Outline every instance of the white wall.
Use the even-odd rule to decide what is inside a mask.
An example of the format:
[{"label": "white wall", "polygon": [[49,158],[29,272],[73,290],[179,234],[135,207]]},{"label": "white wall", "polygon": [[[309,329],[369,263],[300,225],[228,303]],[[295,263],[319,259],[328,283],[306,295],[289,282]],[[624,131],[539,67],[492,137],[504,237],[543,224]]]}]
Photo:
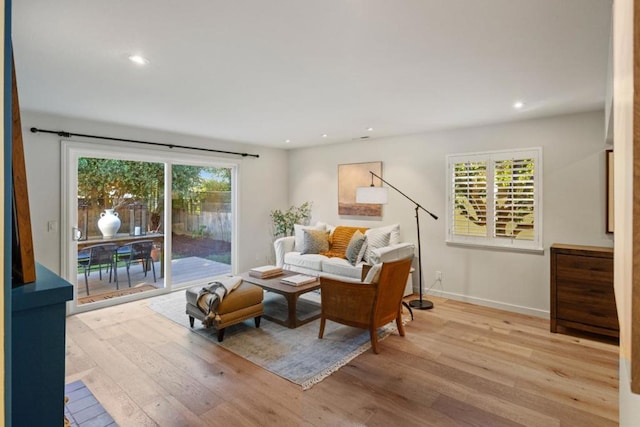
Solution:
[{"label": "white wall", "polygon": [[[289,169],[290,202],[296,205],[308,200],[313,201],[312,221],[320,220],[335,224],[375,227],[383,224],[400,223],[403,240],[416,242],[416,230],[413,204],[391,189],[389,204],[384,206],[382,219],[339,217],[337,213],[337,164],[377,161],[383,161],[383,178],[441,218],[437,221],[421,213],[421,234],[425,288],[433,283],[435,271],[442,271],[444,296],[536,315],[548,316],[550,304],[549,245],[556,243],[613,246],[612,237],[605,232],[605,180],[604,110],[593,112],[488,126],[461,129],[293,150],[290,156]],[[543,194],[544,254],[520,253],[445,245],[445,210],[446,174],[445,158],[446,154],[543,146],[544,168],[543,172],[544,186]],[[417,290],[417,273],[414,277],[414,286]]]},{"label": "white wall", "polygon": [[[60,232],[47,232],[47,221],[61,222],[60,171],[60,138],[55,135],[28,132],[31,127],[163,142],[261,154],[259,159],[243,158],[240,165],[239,271],[273,261],[270,210],[308,201],[313,201],[312,221],[322,220],[335,224],[375,226],[400,222],[403,240],[417,242],[413,205],[394,191],[390,191],[390,203],[384,207],[382,219],[339,217],[337,213],[337,164],[383,160],[383,177],[440,217],[437,222],[421,213],[421,234],[425,288],[431,285],[436,271],[442,271],[445,296],[542,316],[549,315],[549,244],[564,243],[612,246],[612,236],[605,234],[605,204],[604,111],[593,112],[503,124],[293,150],[288,153],[283,150],[217,141],[201,138],[23,111],[22,120],[36,260],[56,272],[60,271]],[[445,245],[445,158],[446,154],[534,146],[543,146],[544,168],[544,254],[519,253]],[[413,279],[417,290],[417,273]]]},{"label": "white wall", "polygon": [[[47,221],[56,221],[61,225],[61,158],[60,139],[57,135],[29,132],[30,127],[52,130],[64,130],[69,132],[101,135],[122,138],[162,142],[191,146],[259,154],[261,158],[241,157],[239,169],[239,206],[238,271],[244,271],[254,266],[273,262],[273,254],[270,213],[271,209],[288,207],[287,182],[287,152],[283,150],[213,140],[209,139],[76,119],[32,112],[22,111],[23,134],[35,255],[36,260],[55,272],[60,273],[60,256],[61,232],[47,232]],[[163,150],[152,146],[152,150]]]}]

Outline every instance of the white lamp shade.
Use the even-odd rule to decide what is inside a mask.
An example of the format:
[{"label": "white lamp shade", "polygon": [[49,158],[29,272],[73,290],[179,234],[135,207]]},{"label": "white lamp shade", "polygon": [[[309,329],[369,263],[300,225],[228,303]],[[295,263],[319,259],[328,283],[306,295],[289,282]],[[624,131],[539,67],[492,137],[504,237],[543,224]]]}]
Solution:
[{"label": "white lamp shade", "polygon": [[388,192],[386,188],[382,187],[376,187],[369,186],[365,187],[356,187],[356,203],[377,204],[386,204],[388,201]]}]

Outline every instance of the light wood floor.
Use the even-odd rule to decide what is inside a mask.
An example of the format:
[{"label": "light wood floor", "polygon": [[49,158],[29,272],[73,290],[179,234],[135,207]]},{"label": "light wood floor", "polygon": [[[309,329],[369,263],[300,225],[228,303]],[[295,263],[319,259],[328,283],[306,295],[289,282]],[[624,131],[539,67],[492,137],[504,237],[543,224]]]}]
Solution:
[{"label": "light wood floor", "polygon": [[342,426],[353,425],[386,426],[465,425],[488,426],[528,425],[535,426],[615,426],[618,418],[618,346],[549,332],[547,320],[431,297],[436,304],[432,311],[415,311],[415,320],[407,324],[405,338],[393,335],[380,342],[381,354],[365,353],[308,391],[260,368],[155,313],[141,301],[72,316],[67,319],[67,383],[81,378],[120,426],[217,426]]}]

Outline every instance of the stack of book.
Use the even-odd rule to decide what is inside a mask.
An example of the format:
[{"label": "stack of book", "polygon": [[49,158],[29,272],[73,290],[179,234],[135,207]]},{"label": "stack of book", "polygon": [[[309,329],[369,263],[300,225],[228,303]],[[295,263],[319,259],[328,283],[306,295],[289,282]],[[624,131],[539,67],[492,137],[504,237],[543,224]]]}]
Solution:
[{"label": "stack of book", "polygon": [[249,275],[253,277],[264,279],[275,277],[283,274],[282,268],[271,265],[265,265],[267,266],[255,267],[249,271]]},{"label": "stack of book", "polygon": [[310,283],[316,282],[318,279],[318,277],[301,274],[290,276],[281,279],[281,283],[290,285],[294,286],[298,286]]}]

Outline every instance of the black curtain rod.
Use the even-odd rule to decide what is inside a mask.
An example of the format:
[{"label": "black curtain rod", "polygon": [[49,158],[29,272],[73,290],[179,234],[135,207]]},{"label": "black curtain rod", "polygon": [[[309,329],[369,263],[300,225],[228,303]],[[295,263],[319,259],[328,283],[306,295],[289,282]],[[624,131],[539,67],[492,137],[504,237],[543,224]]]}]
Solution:
[{"label": "black curtain rod", "polygon": [[29,130],[33,133],[48,133],[57,135],[64,138],[69,138],[73,136],[91,138],[105,140],[109,140],[149,145],[168,147],[169,148],[179,148],[202,151],[220,153],[242,156],[243,157],[252,157],[259,158],[259,154],[253,154],[204,148],[194,147],[163,143],[136,140],[93,135],[74,133],[63,131],[56,131],[40,129],[33,127]]}]

